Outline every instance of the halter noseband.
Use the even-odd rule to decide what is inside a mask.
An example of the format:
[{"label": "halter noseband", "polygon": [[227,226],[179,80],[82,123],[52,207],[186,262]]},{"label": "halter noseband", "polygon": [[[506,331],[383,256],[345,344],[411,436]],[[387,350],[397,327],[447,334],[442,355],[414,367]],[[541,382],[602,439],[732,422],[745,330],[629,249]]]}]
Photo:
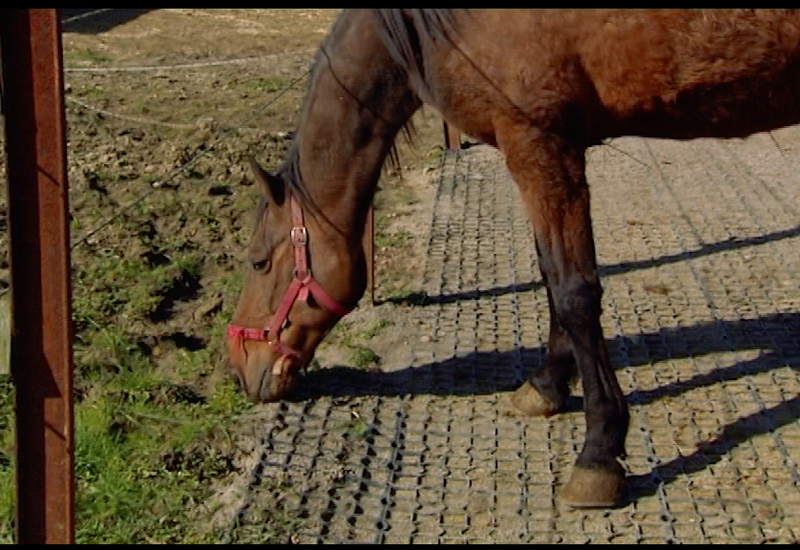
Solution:
[{"label": "halter noseband", "polygon": [[289,312],[298,299],[307,302],[310,293],[317,302],[331,312],[341,317],[349,313],[350,309],[342,306],[333,299],[314,278],[309,267],[308,242],[308,232],[305,225],[302,207],[290,192],[289,198],[292,222],[290,236],[294,254],[294,277],[285,293],[277,311],[265,329],[248,328],[232,324],[228,324],[227,335],[229,341],[235,341],[244,349],[244,341],[267,341],[276,352],[296,360],[301,359],[301,353],[280,341],[280,334],[288,318]]}]

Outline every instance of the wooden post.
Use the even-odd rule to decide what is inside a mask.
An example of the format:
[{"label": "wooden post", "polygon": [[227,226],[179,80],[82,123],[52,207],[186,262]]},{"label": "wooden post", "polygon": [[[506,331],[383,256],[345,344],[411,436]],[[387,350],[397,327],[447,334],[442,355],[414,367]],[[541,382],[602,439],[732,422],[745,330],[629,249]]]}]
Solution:
[{"label": "wooden post", "polygon": [[370,293],[372,304],[376,306],[375,293],[375,285],[374,268],[375,258],[374,235],[374,204],[371,204],[368,211],[367,216],[365,231],[363,239],[363,244],[367,265],[367,288]]},{"label": "wooden post", "polygon": [[4,9],[0,19],[0,32],[4,86],[3,107],[6,117],[6,144],[8,156],[9,207],[12,291],[12,373],[16,389],[17,493],[16,528],[17,542],[23,544],[74,543],[72,364],[72,332],[70,318],[70,278],[67,174],[61,32],[57,9]]},{"label": "wooden post", "polygon": [[461,135],[460,131],[456,128],[451,126],[444,120],[443,125],[444,133],[445,149],[460,149],[461,145]]}]

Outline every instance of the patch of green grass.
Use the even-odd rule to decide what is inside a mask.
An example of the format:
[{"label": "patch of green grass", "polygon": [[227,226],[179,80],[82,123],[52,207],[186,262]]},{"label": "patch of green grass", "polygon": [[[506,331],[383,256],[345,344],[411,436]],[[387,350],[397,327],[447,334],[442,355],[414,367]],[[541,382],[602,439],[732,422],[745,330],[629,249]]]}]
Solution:
[{"label": "patch of green grass", "polygon": [[87,100],[91,99],[94,100],[100,100],[108,97],[107,91],[102,85],[96,84],[90,85],[78,85],[71,88],[69,93],[75,97]]},{"label": "patch of green grass", "polygon": [[385,319],[380,319],[368,326],[362,330],[353,332],[353,338],[360,339],[368,339],[372,338],[376,336],[387,327],[391,326],[391,322]]},{"label": "patch of green grass", "polygon": [[370,430],[370,426],[364,420],[359,417],[354,417],[349,423],[347,428],[347,432],[350,437],[359,438],[363,438],[368,434]]},{"label": "patch of green grass", "polygon": [[376,225],[379,230],[385,225],[386,216],[394,211],[394,205],[403,204],[409,205],[418,203],[419,199],[418,195],[414,189],[400,181],[386,188],[379,188],[374,198],[374,203],[376,215]]},{"label": "patch of green grass", "polygon": [[76,443],[75,463],[76,483],[76,541],[80,543],[151,543],[190,542],[203,536],[192,531],[190,519],[193,508],[206,497],[211,481],[227,474],[233,469],[231,436],[222,429],[239,412],[246,409],[245,400],[222,385],[219,396],[206,399],[188,389],[153,376],[135,380],[131,377],[104,386],[101,392],[96,390],[75,409]]},{"label": "patch of green grass", "polygon": [[13,517],[15,501],[15,465],[14,461],[6,457],[4,460],[4,465],[0,467],[0,544],[13,544],[14,540],[14,530]]},{"label": "patch of green grass", "polygon": [[328,335],[325,341],[329,343],[335,343],[349,347],[357,347],[359,342],[373,338],[386,328],[391,326],[391,322],[385,319],[380,319],[368,326],[360,330],[354,329],[348,319],[344,319],[338,322]]},{"label": "patch of green grass", "polygon": [[[213,327],[200,350],[177,349],[169,364],[159,362],[143,339],[141,328],[154,325],[149,316],[167,296],[179,300],[188,283],[200,279],[205,265],[198,252],[178,249],[164,255],[164,262],[156,265],[143,256],[106,249],[91,255],[83,255],[73,270],[74,353],[76,398],[75,415],[76,542],[83,543],[143,543],[208,542],[213,535],[205,530],[203,503],[212,492],[212,483],[232,473],[236,451],[230,427],[237,426],[237,417],[253,408],[232,379],[209,376],[222,359],[225,338],[221,311],[205,322]],[[0,543],[12,543],[15,496],[13,389],[10,377],[0,376]]]},{"label": "patch of green grass", "polygon": [[360,368],[365,368],[380,364],[381,358],[377,353],[365,344],[369,340],[391,325],[391,322],[385,319],[380,319],[372,324],[360,330],[353,329],[347,320],[340,321],[331,331],[323,342],[322,346],[333,345],[340,345],[349,348],[348,361],[353,365]]},{"label": "patch of green grass", "polygon": [[100,326],[106,319],[117,315],[130,319],[138,318],[143,320],[153,313],[170,293],[190,292],[185,287],[190,281],[200,279],[203,262],[198,252],[178,252],[173,256],[161,254],[164,264],[152,265],[152,260],[145,256],[122,255],[112,252],[97,254],[91,263],[82,265],[74,271],[73,318],[77,331]]},{"label": "patch of green grass", "polygon": [[92,49],[87,48],[76,51],[66,51],[64,55],[64,62],[66,66],[75,65],[92,65],[110,62],[112,59],[108,56]]},{"label": "patch of green grass", "polygon": [[15,445],[13,406],[15,392],[10,375],[0,375],[0,544],[13,544],[13,524],[16,476]]},{"label": "patch of green grass", "polygon": [[413,236],[410,232],[403,230],[391,233],[380,232],[375,235],[375,244],[379,247],[400,247],[410,243],[413,239]]},{"label": "patch of green grass", "polygon": [[349,356],[349,360],[355,367],[365,368],[372,365],[376,365],[380,363],[380,357],[370,348],[363,346],[354,346],[351,350]]},{"label": "patch of green grass", "polygon": [[380,364],[381,358],[368,344],[369,340],[393,324],[385,319],[380,319],[362,329],[355,329],[349,321],[345,319],[338,322],[322,342],[320,347],[337,346],[348,348],[347,362],[358,368],[367,369]]},{"label": "patch of green grass", "polygon": [[82,399],[76,405],[76,541],[82,543],[147,543],[204,542],[213,534],[198,530],[203,524],[201,503],[210,495],[212,483],[233,471],[234,438],[225,427],[236,425],[236,418],[253,406],[227,377],[200,391],[193,384],[209,378],[221,358],[224,345],[224,324],[219,313],[209,322],[214,328],[201,349],[176,349],[167,371],[138,333],[138,328],[152,325],[151,316],[165,300],[180,300],[196,291],[190,286],[200,279],[205,261],[192,249],[166,253],[155,264],[144,256],[101,253],[75,270],[74,311],[77,331],[75,347],[76,385],[82,388]]}]

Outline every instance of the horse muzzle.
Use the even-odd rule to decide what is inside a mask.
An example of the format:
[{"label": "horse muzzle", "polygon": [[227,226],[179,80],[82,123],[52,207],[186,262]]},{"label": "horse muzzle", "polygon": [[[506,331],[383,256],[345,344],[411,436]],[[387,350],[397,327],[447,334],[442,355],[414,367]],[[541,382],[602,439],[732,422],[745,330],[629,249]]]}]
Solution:
[{"label": "horse muzzle", "polygon": [[279,340],[271,340],[267,330],[249,329],[232,324],[228,326],[227,336],[230,361],[234,367],[240,383],[246,394],[252,399],[262,401],[274,401],[282,398],[295,387],[298,374],[302,366],[302,353],[291,348]]}]

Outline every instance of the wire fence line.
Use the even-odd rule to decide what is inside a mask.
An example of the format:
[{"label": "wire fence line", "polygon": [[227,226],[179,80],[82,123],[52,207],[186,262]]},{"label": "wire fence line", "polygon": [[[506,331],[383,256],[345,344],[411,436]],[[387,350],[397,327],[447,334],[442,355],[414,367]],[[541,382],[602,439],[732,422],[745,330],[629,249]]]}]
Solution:
[{"label": "wire fence line", "polygon": [[177,129],[192,129],[200,126],[200,121],[192,124],[188,123],[172,123],[156,120],[119,114],[94,106],[70,96],[65,96],[65,101],[76,105],[85,109],[105,116],[139,124],[154,125]]},{"label": "wire fence line", "polygon": [[86,19],[112,11],[114,9],[96,9],[62,19],[61,23],[64,24],[72,23],[81,20]]},{"label": "wire fence line", "polygon": [[[162,188],[201,159],[215,151],[215,146],[223,142],[230,134],[243,129],[283,96],[294,88],[311,73],[310,67],[293,80],[263,105],[237,123],[229,125],[222,125],[216,128],[216,140],[212,143],[213,138],[210,138],[198,146],[198,152],[188,160],[171,171],[167,176],[152,183],[150,188],[128,204],[120,208],[72,244],[70,248],[74,249],[87,242],[93,236],[109,225],[122,215],[129,211],[157,190]],[[160,122],[114,114],[91,106],[73,98],[67,98],[68,101],[94,111],[133,122],[148,124],[158,124],[168,127],[184,129],[189,128],[197,128],[201,121],[194,124],[176,124]]]},{"label": "wire fence line", "polygon": [[106,67],[65,67],[64,71],[68,73],[97,73],[130,72],[169,71],[175,70],[204,68],[237,64],[243,64],[278,59],[300,54],[313,54],[316,49],[305,49],[286,53],[274,54],[269,54],[262,56],[253,56],[223,60],[218,60],[170,65],[157,65]]},{"label": "wire fence line", "polygon": [[[191,158],[172,170],[169,174],[151,184],[149,189],[128,204],[120,208],[70,245],[74,249],[88,242],[91,238],[155,192],[168,184],[203,158],[214,152],[217,146],[230,135],[243,129],[251,122],[309,75],[311,69],[306,69],[263,105],[242,120],[231,124],[211,124],[212,136],[198,146],[197,151]],[[166,65],[147,65],[104,67],[64,67],[64,72],[73,74],[92,73],[169,72],[179,70],[190,70],[267,61],[299,55],[314,55],[315,47],[287,52],[222,60],[214,60]],[[76,98],[65,95],[65,102],[104,116],[143,125],[153,125],[168,128],[187,130],[203,127],[207,119],[200,119],[192,123],[172,123],[120,114],[96,106]],[[62,25],[97,17],[112,11],[114,9],[95,9],[62,19]]]}]

